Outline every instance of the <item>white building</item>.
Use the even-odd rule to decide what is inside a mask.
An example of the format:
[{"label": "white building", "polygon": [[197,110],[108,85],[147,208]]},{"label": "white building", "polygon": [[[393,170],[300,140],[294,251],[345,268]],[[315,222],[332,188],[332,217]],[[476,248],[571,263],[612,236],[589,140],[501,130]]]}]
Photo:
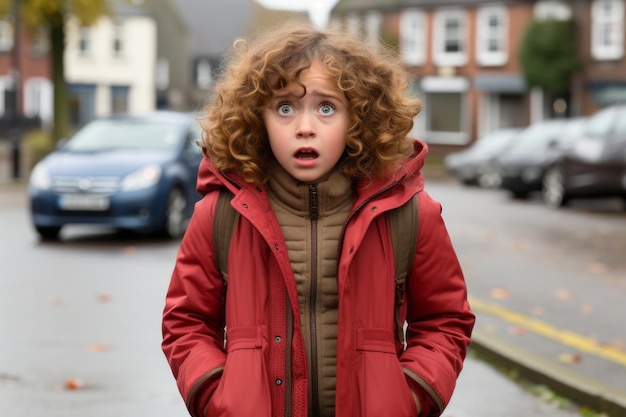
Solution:
[{"label": "white building", "polygon": [[115,18],[102,17],[92,26],[81,26],[76,19],[70,20],[67,29],[67,41],[64,59],[66,76],[70,97],[70,111],[72,125],[79,126],[96,117],[102,117],[117,113],[141,114],[154,110],[156,101],[155,90],[158,69],[157,62],[157,27],[153,18],[133,8],[116,12]]}]

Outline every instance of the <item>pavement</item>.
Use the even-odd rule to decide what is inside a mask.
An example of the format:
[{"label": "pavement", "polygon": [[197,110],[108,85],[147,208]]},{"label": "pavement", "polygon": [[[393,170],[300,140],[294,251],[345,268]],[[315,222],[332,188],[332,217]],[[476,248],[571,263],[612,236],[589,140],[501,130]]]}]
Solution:
[{"label": "pavement", "polygon": [[[626,417],[626,392],[614,384],[609,384],[598,379],[597,376],[583,370],[555,362],[553,358],[536,352],[526,348],[508,338],[476,329],[473,334],[471,350],[490,363],[508,370],[514,370],[517,376],[535,384],[540,384],[550,388],[554,393],[571,400],[580,406],[610,417]],[[615,372],[623,373],[623,368],[614,365],[608,364]],[[482,315],[477,313],[477,324],[480,320]]]}]

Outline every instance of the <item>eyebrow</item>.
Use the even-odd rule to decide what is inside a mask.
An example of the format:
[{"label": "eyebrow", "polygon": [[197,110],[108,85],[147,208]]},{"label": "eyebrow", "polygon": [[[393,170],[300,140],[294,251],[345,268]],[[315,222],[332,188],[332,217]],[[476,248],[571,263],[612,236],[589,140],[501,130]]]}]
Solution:
[{"label": "eyebrow", "polygon": [[[321,98],[326,99],[342,100],[341,96],[333,92],[329,93],[315,89],[313,90],[306,90],[306,95],[312,96],[316,96]],[[272,100],[278,100],[291,98],[295,98],[299,99],[303,97],[302,95],[296,94],[292,91],[286,90],[286,91],[275,94],[272,96]]]}]

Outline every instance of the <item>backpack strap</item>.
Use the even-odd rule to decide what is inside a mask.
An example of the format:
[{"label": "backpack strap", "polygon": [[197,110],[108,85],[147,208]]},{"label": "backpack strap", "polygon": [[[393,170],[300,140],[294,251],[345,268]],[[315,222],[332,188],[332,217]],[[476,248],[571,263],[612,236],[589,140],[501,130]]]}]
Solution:
[{"label": "backpack strap", "polygon": [[234,195],[227,188],[222,188],[219,193],[214,215],[213,228],[213,241],[215,262],[219,272],[221,273],[224,283],[224,296],[226,287],[228,280],[228,257],[230,245],[235,226],[239,213],[231,207],[230,202]]},{"label": "backpack strap", "polygon": [[408,202],[397,208],[387,213],[394,255],[396,292],[395,297],[395,311],[394,315],[396,323],[396,336],[399,342],[405,343],[404,328],[404,323],[400,321],[400,311],[405,297],[406,281],[411,269],[416,250],[417,240],[418,212],[418,194],[415,194]]}]

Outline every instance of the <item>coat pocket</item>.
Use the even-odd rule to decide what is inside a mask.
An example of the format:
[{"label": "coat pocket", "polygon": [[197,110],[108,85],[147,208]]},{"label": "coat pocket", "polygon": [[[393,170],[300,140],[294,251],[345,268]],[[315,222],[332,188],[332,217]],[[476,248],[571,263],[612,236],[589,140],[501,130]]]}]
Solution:
[{"label": "coat pocket", "polygon": [[357,334],[356,347],[357,351],[356,384],[357,392],[354,417],[417,417],[417,408],[396,353],[395,346],[394,333],[385,329],[358,329]]},{"label": "coat pocket", "polygon": [[207,416],[216,417],[243,417],[248,416],[271,417],[271,404],[270,391],[265,364],[262,352],[263,340],[261,327],[241,327],[239,328],[229,328],[227,336],[228,340],[227,353],[225,367],[216,391],[209,402],[207,410]]}]

